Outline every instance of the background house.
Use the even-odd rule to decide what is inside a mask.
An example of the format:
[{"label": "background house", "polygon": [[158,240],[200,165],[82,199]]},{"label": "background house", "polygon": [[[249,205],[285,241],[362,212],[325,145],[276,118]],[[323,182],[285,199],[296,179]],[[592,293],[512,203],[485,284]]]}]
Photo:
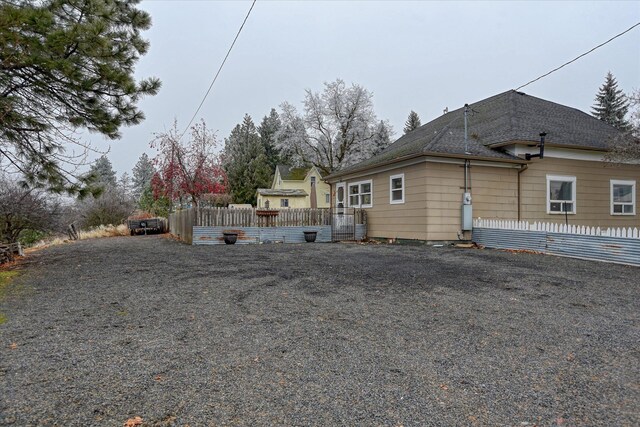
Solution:
[{"label": "background house", "polygon": [[271,189],[257,189],[257,207],[262,208],[326,208],[330,207],[330,186],[324,182],[320,173],[315,167],[299,168],[293,168],[279,164],[276,168]]},{"label": "background house", "polygon": [[[470,238],[470,230],[462,222],[463,197],[468,194],[473,217],[552,222],[597,226],[640,226],[637,208],[637,183],[640,179],[640,164],[614,165],[603,160],[609,141],[620,133],[615,128],[581,111],[512,90],[469,105],[467,109],[467,139],[465,144],[465,108],[447,113],[403,136],[377,156],[330,175],[325,179],[331,184],[333,193],[332,203],[337,207],[359,207],[367,209],[369,237],[412,239],[431,241]],[[544,157],[526,158],[526,154],[539,154],[540,135],[546,131]]]}]

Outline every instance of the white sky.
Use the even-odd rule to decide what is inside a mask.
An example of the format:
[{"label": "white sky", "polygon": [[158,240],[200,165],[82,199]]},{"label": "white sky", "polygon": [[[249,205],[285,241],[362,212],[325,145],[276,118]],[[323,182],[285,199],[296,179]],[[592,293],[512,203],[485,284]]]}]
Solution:
[{"label": "white sky", "polygon": [[[348,83],[358,83],[373,92],[375,109],[379,119],[389,119],[398,138],[408,114],[413,108],[425,123],[440,115],[446,106],[451,110],[519,86],[592,48],[640,21],[640,1],[616,2],[481,2],[321,1],[287,2],[258,0],[232,53],[197,119],[204,118],[208,126],[216,130],[221,147],[233,127],[249,112],[257,124],[270,110],[286,100],[301,108],[305,88],[320,91],[324,82],[341,78]],[[144,151],[153,157],[156,153],[148,146],[153,133],[169,128],[176,117],[182,130],[197,108],[250,6],[250,1],[217,2],[211,1],[148,1],[140,5],[152,15],[153,27],[143,35],[151,42],[150,52],[138,62],[138,77],[157,76],[164,84],[159,94],[139,103],[146,116],[144,124],[123,129],[123,139],[112,142],[109,157],[118,173],[129,172]],[[627,92],[640,87],[640,26],[630,32],[563,69],[523,89],[525,93],[589,112],[596,93],[609,69],[615,75],[621,89]],[[108,143],[99,136],[90,135],[94,144],[105,150]]]}]

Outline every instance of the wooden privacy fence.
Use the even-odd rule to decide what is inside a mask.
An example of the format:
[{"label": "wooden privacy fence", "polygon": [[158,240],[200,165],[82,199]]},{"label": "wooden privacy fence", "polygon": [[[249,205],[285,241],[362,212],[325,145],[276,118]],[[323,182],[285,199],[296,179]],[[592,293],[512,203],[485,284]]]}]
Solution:
[{"label": "wooden privacy fence", "polygon": [[192,244],[193,238],[193,230],[195,215],[195,209],[186,209],[173,212],[169,214],[169,227],[170,233],[178,237],[186,243]]},{"label": "wooden privacy fence", "polygon": [[329,209],[316,209],[304,208],[296,209],[292,208],[279,210],[275,209],[240,209],[218,208],[198,208],[195,213],[197,226],[239,226],[244,227],[267,226],[309,226],[330,225],[330,220]]},{"label": "wooden privacy fence", "polygon": [[[193,243],[193,226],[206,227],[294,227],[317,226],[332,226],[332,211],[327,208],[321,208],[313,209],[309,208],[269,209],[261,209],[257,208],[247,209],[213,208],[192,208],[174,212],[169,215],[169,227],[172,234],[176,235],[189,244]],[[354,209],[355,224],[366,224],[366,212],[360,209]]]},{"label": "wooden privacy fence", "polygon": [[488,248],[527,250],[554,255],[640,266],[640,228],[604,228],[539,222],[529,223],[525,221],[491,220],[474,219],[473,241]]}]

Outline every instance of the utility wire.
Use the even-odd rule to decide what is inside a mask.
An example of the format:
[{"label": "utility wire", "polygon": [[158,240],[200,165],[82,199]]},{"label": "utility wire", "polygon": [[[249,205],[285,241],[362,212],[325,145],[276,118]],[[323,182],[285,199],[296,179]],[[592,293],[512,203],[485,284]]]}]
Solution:
[{"label": "utility wire", "polygon": [[618,34],[606,41],[573,59],[552,70],[521,86],[515,89],[517,91],[522,88],[531,84],[574,62],[608,43],[630,31],[636,27],[640,26],[640,21],[626,30]]},{"label": "utility wire", "polygon": [[204,96],[188,124],[183,132],[178,139],[179,142],[181,139],[188,130],[204,103],[212,89],[234,46],[239,36],[242,31],[244,26],[248,19],[257,0],[253,0],[252,4],[239,29],[223,60]]}]

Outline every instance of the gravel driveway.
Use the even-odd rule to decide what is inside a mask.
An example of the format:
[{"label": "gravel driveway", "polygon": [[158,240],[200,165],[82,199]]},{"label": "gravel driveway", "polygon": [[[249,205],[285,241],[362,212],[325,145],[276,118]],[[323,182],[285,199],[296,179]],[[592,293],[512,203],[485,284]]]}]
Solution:
[{"label": "gravel driveway", "polygon": [[258,425],[503,426],[640,426],[640,268],[544,256],[484,250],[407,246],[339,244],[306,244],[191,247],[159,235],[90,240],[54,247],[32,254],[0,300],[0,310],[8,320],[0,326],[0,425],[121,425],[134,416],[142,417],[145,426]]}]

